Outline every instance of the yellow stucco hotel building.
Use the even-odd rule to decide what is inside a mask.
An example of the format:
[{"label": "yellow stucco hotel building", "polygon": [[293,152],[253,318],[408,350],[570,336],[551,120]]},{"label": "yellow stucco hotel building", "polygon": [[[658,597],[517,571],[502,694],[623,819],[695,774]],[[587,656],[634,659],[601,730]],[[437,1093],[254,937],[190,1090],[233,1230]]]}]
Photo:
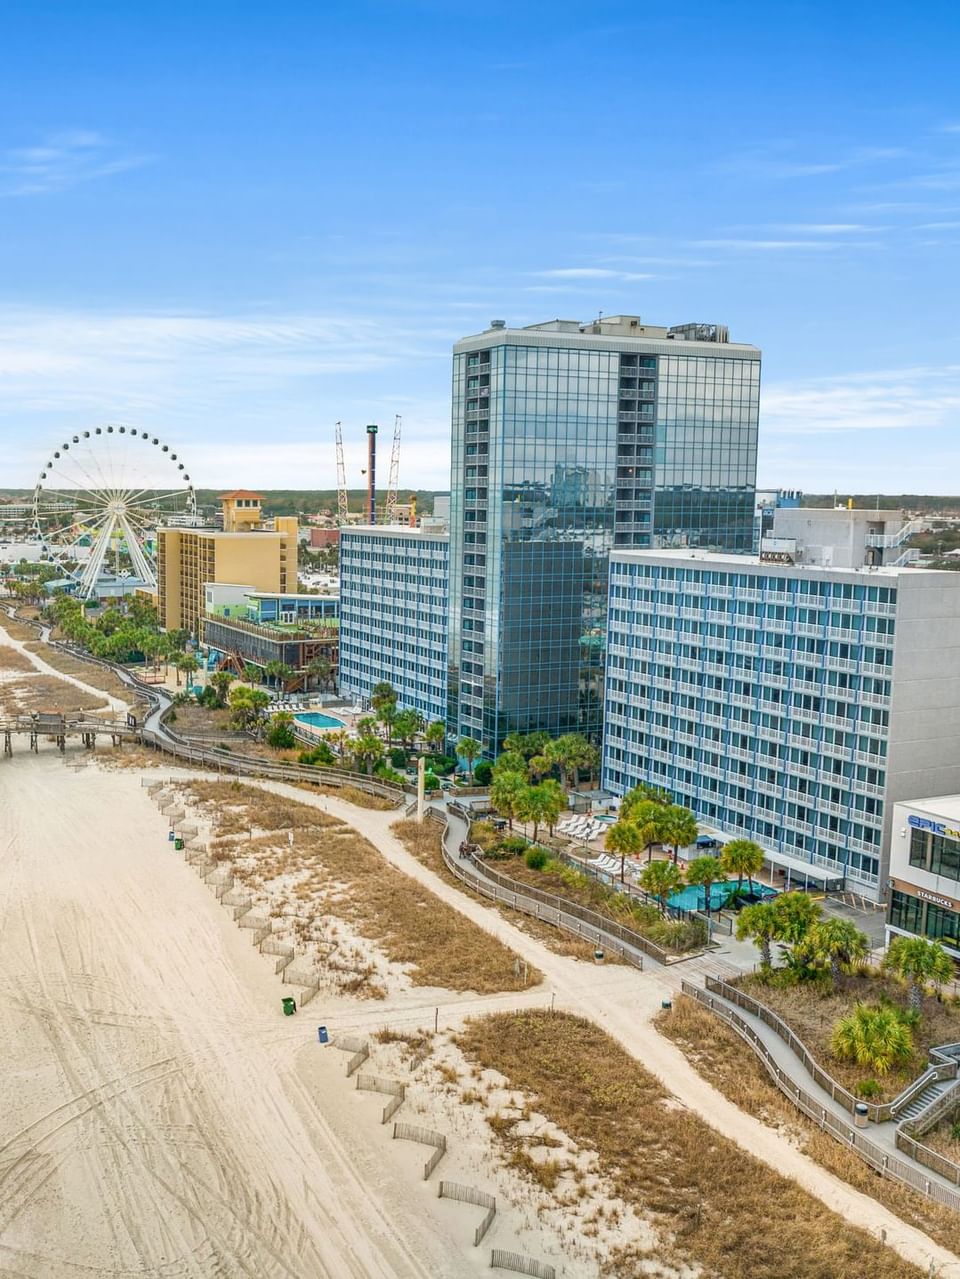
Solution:
[{"label": "yellow stucco hotel building", "polygon": [[157,560],[158,572],[158,611],[160,625],[167,630],[184,629],[197,638],[204,613],[205,585],[212,582],[248,585],[258,591],[284,593],[297,591],[298,522],[295,517],[277,517],[264,522],[261,510],[262,496],[240,489],[220,496],[224,529],[158,528]]}]

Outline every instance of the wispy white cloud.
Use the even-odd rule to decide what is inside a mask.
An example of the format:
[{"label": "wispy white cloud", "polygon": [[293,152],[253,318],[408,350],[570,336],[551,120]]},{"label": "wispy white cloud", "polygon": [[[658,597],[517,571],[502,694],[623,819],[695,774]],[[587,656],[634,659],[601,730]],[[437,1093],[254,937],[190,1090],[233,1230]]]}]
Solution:
[{"label": "wispy white cloud", "polygon": [[[250,456],[271,459],[268,470],[278,483],[326,486],[334,468],[327,428],[338,418],[367,422],[382,402],[382,421],[405,408],[394,392],[398,369],[449,360],[449,329],[397,323],[394,317],[303,315],[227,315],[47,312],[0,309],[0,448],[6,484],[32,484],[43,460],[41,453],[64,430],[114,420],[150,428],[180,446],[198,485],[240,479],[239,464]],[[436,402],[431,393],[423,398],[407,395],[410,411],[404,466],[418,456],[435,485],[447,484],[449,404]],[[322,441],[310,457],[324,460],[324,473],[316,476],[297,460],[298,449]],[[358,468],[363,446],[359,439],[356,447]]]},{"label": "wispy white cloud", "polygon": [[860,223],[788,223],[784,224],[775,224],[775,229],[784,232],[805,235],[843,235],[869,232],[873,233],[881,229]]},{"label": "wispy white cloud", "polygon": [[630,272],[605,267],[589,266],[585,267],[557,268],[532,273],[539,278],[576,281],[581,280],[612,281],[625,281],[630,282],[648,280],[656,278],[654,274]]},{"label": "wispy white cloud", "polygon": [[717,238],[692,241],[694,247],[701,248],[767,252],[791,250],[811,251],[822,251],[840,248],[849,248],[850,244],[818,239]]},{"label": "wispy white cloud", "polygon": [[48,135],[35,145],[9,149],[0,153],[0,195],[21,197],[54,193],[83,183],[100,179],[141,166],[149,160],[147,156],[126,152],[99,133],[87,130],[71,130]]},{"label": "wispy white cloud", "polygon": [[950,442],[960,433],[960,369],[959,365],[916,367],[788,383],[774,383],[765,385],[761,401],[761,435],[802,435],[899,429],[949,429]]}]

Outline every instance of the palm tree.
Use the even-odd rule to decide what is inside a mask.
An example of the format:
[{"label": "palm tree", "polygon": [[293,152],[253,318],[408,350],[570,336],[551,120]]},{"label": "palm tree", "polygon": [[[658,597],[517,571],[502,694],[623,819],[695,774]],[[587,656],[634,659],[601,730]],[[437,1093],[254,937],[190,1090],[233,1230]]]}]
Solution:
[{"label": "palm tree", "polygon": [[793,945],[799,945],[804,941],[812,927],[820,921],[822,914],[820,905],[804,892],[791,892],[779,894],[773,902],[778,918],[779,924],[778,939]]},{"label": "palm tree", "polygon": [[493,808],[500,816],[506,818],[512,832],[514,819],[518,817],[523,805],[523,794],[529,789],[522,776],[518,773],[507,772],[495,776],[491,785],[490,801]]},{"label": "palm tree", "polygon": [[371,733],[361,735],[351,743],[351,753],[358,767],[366,769],[368,776],[372,776],[375,765],[381,761],[384,755],[384,747],[381,739]]},{"label": "palm tree", "polygon": [[473,764],[477,757],[481,754],[482,748],[482,743],[472,737],[464,736],[458,740],[456,748],[457,754],[466,760],[468,768],[468,773],[472,778]]},{"label": "palm tree", "polygon": [[711,855],[698,857],[692,860],[687,868],[686,875],[688,884],[705,888],[705,908],[708,914],[711,908],[711,900],[712,886],[722,878],[723,868],[719,859]]},{"label": "palm tree", "polygon": [[554,827],[560,815],[567,808],[567,797],[564,788],[554,779],[546,779],[536,788],[540,797],[540,813],[552,836]]},{"label": "palm tree", "polygon": [[446,725],[441,721],[434,721],[429,724],[424,733],[424,741],[428,748],[435,752],[443,749],[446,741]]},{"label": "palm tree", "polygon": [[722,848],[720,861],[727,872],[738,876],[737,893],[742,891],[743,877],[747,877],[750,891],[752,894],[752,877],[760,872],[765,858],[762,848],[751,839],[737,839],[731,841]]},{"label": "palm tree", "polygon": [[771,941],[778,936],[779,922],[776,910],[772,902],[763,901],[746,907],[738,914],[736,934],[739,941],[751,937],[760,950],[762,969],[766,972],[772,968]]},{"label": "palm tree", "polygon": [[660,788],[643,783],[639,783],[636,787],[632,788],[623,798],[620,805],[620,816],[632,820],[634,816],[634,811],[638,805],[652,803],[663,806],[672,803],[672,796],[666,791]]},{"label": "palm tree", "polygon": [[666,915],[668,897],[683,885],[683,875],[679,867],[669,860],[650,861],[644,866],[640,876],[640,884],[645,891],[656,898],[662,915]]},{"label": "palm tree", "polygon": [[186,653],[178,657],[175,662],[178,673],[182,673],[187,676],[187,683],[190,684],[191,678],[199,668],[200,664],[196,656],[191,653]]},{"label": "palm tree", "polygon": [[829,965],[834,986],[838,984],[842,971],[867,955],[870,941],[852,922],[837,918],[829,918],[813,925],[809,930],[802,944],[803,951],[811,956],[816,963],[822,966]]},{"label": "palm tree", "polygon": [[218,704],[221,708],[226,706],[229,689],[231,684],[235,678],[233,674],[224,670],[215,672],[210,678],[209,681],[210,686],[214,689],[217,699]]},{"label": "palm tree", "polygon": [[627,856],[634,856],[644,848],[643,835],[640,829],[633,823],[628,820],[621,819],[612,825],[606,835],[605,848],[619,856],[621,861],[620,874],[621,884],[625,879],[625,860]]},{"label": "palm tree", "polygon": [[940,944],[920,937],[898,936],[892,940],[884,958],[884,968],[896,972],[898,976],[907,981],[909,988],[908,1000],[910,1009],[921,1014],[924,987],[930,981],[938,988],[953,976],[953,965],[947,953]]},{"label": "palm tree", "polygon": [[411,749],[414,741],[423,726],[423,718],[416,709],[409,708],[396,713],[393,722],[393,730],[401,744],[407,749]]},{"label": "palm tree", "polygon": [[665,839],[672,847],[672,859],[676,864],[680,847],[688,848],[696,842],[699,832],[695,817],[689,809],[672,803],[666,810],[663,819],[663,830]]},{"label": "palm tree", "polygon": [[532,781],[539,782],[546,774],[550,772],[554,765],[550,757],[545,752],[531,757],[527,764],[528,774]]},{"label": "palm tree", "polygon": [[317,654],[308,664],[306,668],[306,674],[324,688],[328,687],[333,675],[333,663],[326,657]]},{"label": "palm tree", "polygon": [[853,1012],[839,1019],[832,1032],[831,1047],[838,1058],[852,1060],[878,1074],[886,1074],[892,1065],[910,1057],[913,1051],[913,1039],[911,1030],[898,1010],[888,1005],[874,1006],[859,1003]]},{"label": "palm tree", "polygon": [[285,691],[286,686],[293,677],[295,673],[292,667],[279,660],[271,660],[264,666],[264,673],[267,679],[273,680],[281,691]]}]

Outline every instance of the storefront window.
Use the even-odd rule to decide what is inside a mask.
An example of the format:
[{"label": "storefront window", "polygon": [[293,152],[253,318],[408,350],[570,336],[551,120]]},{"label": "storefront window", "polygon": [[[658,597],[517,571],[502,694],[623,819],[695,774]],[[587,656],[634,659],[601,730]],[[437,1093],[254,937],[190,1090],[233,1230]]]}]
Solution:
[{"label": "storefront window", "polygon": [[919,934],[921,929],[922,904],[919,899],[894,889],[892,893],[890,915],[890,924],[906,931]]},{"label": "storefront window", "polygon": [[944,908],[930,904],[927,908],[926,935],[930,938],[944,942],[955,947],[960,946],[960,913]]},{"label": "storefront window", "polygon": [[960,881],[960,842],[934,834],[932,838],[932,852],[930,868],[932,873],[945,876]]}]

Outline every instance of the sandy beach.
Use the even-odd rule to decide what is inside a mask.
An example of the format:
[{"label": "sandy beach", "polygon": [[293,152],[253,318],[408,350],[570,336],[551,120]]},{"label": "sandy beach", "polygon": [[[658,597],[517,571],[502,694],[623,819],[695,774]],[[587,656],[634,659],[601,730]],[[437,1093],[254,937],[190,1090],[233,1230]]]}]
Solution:
[{"label": "sandy beach", "polygon": [[[272,783],[261,788],[333,815],[370,839],[384,859],[541,969],[547,980],[531,989],[480,996],[391,980],[387,1000],[346,998],[329,987],[293,1019],[280,1015],[280,995],[291,993],[193,869],[167,842],[168,825],[135,770],[103,768],[90,754],[43,745],[38,756],[20,749],[0,767],[0,1275],[18,1279],[69,1279],[74,1276],[241,1277],[456,1277],[488,1271],[491,1246],[548,1260],[565,1279],[596,1277],[611,1249],[632,1241],[656,1255],[656,1235],[628,1214],[594,1242],[580,1228],[611,1196],[603,1182],[589,1177],[583,1203],[558,1210],[495,1154],[486,1115],[523,1102],[500,1091],[496,1079],[475,1079],[442,1033],[415,1071],[401,1042],[377,1043],[380,1027],[429,1027],[437,1007],[441,1032],[471,1014],[550,1004],[589,1014],[655,1073],[687,1107],[853,1221],[920,1264],[933,1258],[944,1276],[957,1273],[955,1258],[875,1202],[826,1173],[780,1135],[732,1106],[694,1073],[675,1047],[653,1031],[649,1021],[669,988],[659,977],[563,959],[438,878],[408,853],[389,830],[395,817]],[[393,1140],[379,1121],[384,1096],[361,1091],[344,1075],[345,1052],[318,1044],[316,1026],[322,1020],[332,1033],[366,1035],[371,1047],[370,1070],[409,1085],[400,1119],[446,1132],[450,1151],[431,1184],[421,1180],[424,1147]],[[496,1193],[498,1216],[482,1247],[472,1246],[479,1209],[436,1197],[439,1176]],[[484,1104],[465,1104],[465,1093],[479,1090]]]}]

